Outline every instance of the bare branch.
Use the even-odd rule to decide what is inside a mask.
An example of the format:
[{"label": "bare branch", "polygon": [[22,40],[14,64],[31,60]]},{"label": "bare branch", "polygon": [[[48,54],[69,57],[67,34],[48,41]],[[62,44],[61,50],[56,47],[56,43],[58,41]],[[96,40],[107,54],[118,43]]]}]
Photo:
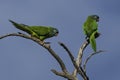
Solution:
[{"label": "bare branch", "polygon": [[63,72],[66,73],[68,72],[64,63],[60,57],[52,50],[53,49],[46,46],[45,47],[51,54],[57,61],[59,64]]},{"label": "bare branch", "polygon": [[21,37],[32,40],[36,42],[40,45],[43,46],[44,42],[43,44],[43,41],[41,41],[38,39],[34,37],[32,37],[28,35],[21,33],[10,33],[12,34],[8,34],[1,36],[0,35],[0,39],[1,39],[11,36],[17,36]]},{"label": "bare branch", "polygon": [[86,72],[86,66],[88,61],[95,55],[99,53],[103,52],[105,51],[100,50],[98,51],[93,53],[88,56],[85,61],[83,65],[84,72]]},{"label": "bare branch", "polygon": [[86,65],[89,60],[89,58],[90,60],[92,56],[98,53],[103,52],[102,50],[101,52],[101,50],[95,53],[90,54],[87,58],[84,63],[83,67],[83,69],[81,65],[82,63],[83,52],[88,45],[89,43],[89,41],[87,40],[83,43],[79,50],[78,55],[76,59],[76,61],[72,53],[71,52],[64,43],[60,42],[59,41],[59,45],[63,47],[65,49],[69,56],[75,68],[72,74],[68,72],[66,67],[63,61],[55,52],[51,47],[49,43],[49,45],[45,44],[45,42],[44,42],[39,39],[22,33],[10,33],[12,34],[8,34],[1,36],[0,35],[0,39],[1,39],[11,36],[17,36],[32,40],[33,41],[35,42],[46,49],[47,49],[48,52],[56,59],[59,64],[61,68],[62,72],[59,72],[53,69],[51,71],[55,74],[59,76],[63,77],[69,80],[78,80],[77,76],[76,78],[77,74],[80,74],[82,76],[83,80],[89,80],[88,76],[86,74]]},{"label": "bare branch", "polygon": [[84,50],[88,45],[89,44],[88,41],[85,41],[81,47],[80,47],[77,58],[76,62],[78,66],[79,64],[79,67],[82,63],[83,52]]},{"label": "bare branch", "polygon": [[60,66],[62,70],[62,71],[66,73],[67,71],[66,67],[64,63],[60,57],[50,48],[50,44],[49,46],[45,44],[44,43],[44,42],[39,39],[38,39],[34,37],[32,37],[22,33],[10,33],[12,34],[8,34],[1,36],[0,35],[0,39],[1,39],[11,36],[17,36],[21,37],[32,40],[33,41],[37,43],[47,49],[52,56],[56,59]]},{"label": "bare branch", "polygon": [[59,72],[53,69],[51,71],[55,74],[59,76],[61,76],[65,78],[67,77],[65,75],[64,72]]},{"label": "bare branch", "polygon": [[69,80],[78,80],[76,77],[68,73],[60,72],[57,71],[53,69],[51,71],[55,74],[59,76],[61,76]]},{"label": "bare branch", "polygon": [[[84,50],[87,46],[89,44],[88,41],[85,41],[81,47],[80,47],[76,61],[77,66],[79,69],[75,68],[74,72],[73,70],[73,75],[76,76],[78,71],[79,71],[79,73],[84,79],[85,80],[89,80],[86,74],[82,68],[81,65],[83,53]],[[80,67],[81,68],[79,68],[79,67]]]},{"label": "bare branch", "polygon": [[[77,70],[79,74],[81,74],[82,77],[86,80],[88,80],[88,78],[84,72],[82,68],[83,67],[79,67],[76,62],[74,58],[74,57],[70,51],[64,43],[59,42],[59,43],[67,52],[74,66]],[[73,73],[73,75],[74,75],[74,74]]]},{"label": "bare branch", "polygon": [[71,52],[64,43],[60,42],[58,42],[67,52],[74,66],[75,62],[75,61],[74,57]]}]

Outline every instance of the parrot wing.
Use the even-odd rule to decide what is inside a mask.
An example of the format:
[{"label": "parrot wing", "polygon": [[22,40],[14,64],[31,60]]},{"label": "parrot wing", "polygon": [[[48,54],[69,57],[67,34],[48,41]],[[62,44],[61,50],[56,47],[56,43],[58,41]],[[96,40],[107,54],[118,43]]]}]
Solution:
[{"label": "parrot wing", "polygon": [[26,32],[30,34],[33,34],[33,31],[30,30],[28,25],[23,24],[19,24],[11,20],[9,20],[16,28]]},{"label": "parrot wing", "polygon": [[49,27],[43,26],[30,26],[29,29],[36,33],[38,36],[47,36],[49,33],[50,32]]},{"label": "parrot wing", "polygon": [[90,39],[90,42],[91,46],[95,53],[96,51],[96,45],[95,34],[98,32],[96,31],[92,33],[92,36],[91,34],[89,41]]},{"label": "parrot wing", "polygon": [[41,40],[42,40],[55,36],[55,35],[57,31],[55,28],[48,26],[33,26],[29,27],[29,28],[38,35]]},{"label": "parrot wing", "polygon": [[90,25],[94,27],[92,27],[93,32],[98,30],[98,25],[96,21],[92,21],[94,22]]}]

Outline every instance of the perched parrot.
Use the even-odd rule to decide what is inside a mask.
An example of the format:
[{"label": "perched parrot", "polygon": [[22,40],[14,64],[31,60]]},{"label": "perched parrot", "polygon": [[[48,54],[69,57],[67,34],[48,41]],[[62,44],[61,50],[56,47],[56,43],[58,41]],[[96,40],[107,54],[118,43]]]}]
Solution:
[{"label": "perched parrot", "polygon": [[98,32],[98,23],[96,22],[99,22],[99,16],[97,15],[91,15],[89,16],[88,16],[87,20],[84,22],[83,27],[84,34],[86,35],[86,39],[89,40],[90,43],[92,48],[94,51],[95,53],[96,51],[96,43],[95,38],[96,38],[101,34],[99,33]]},{"label": "perched parrot", "polygon": [[58,35],[59,32],[58,29],[48,26],[30,26],[22,24],[17,23],[11,20],[9,20],[16,28],[21,30],[24,31],[32,36],[37,38],[41,40],[42,41],[46,40],[45,39],[53,37]]}]

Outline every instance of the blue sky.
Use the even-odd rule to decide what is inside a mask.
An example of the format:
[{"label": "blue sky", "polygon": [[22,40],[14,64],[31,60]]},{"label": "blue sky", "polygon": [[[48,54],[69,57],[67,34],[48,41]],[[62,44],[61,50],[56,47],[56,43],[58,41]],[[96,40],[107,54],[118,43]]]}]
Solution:
[{"label": "blue sky", "polygon": [[[120,33],[120,27],[119,29],[120,23],[120,8],[119,10],[120,4],[119,6],[120,1],[116,0],[94,0],[90,1],[86,0],[18,0],[1,0],[0,3],[0,35],[2,35],[8,33],[19,32],[21,31],[17,29],[12,26],[12,24],[7,19],[11,19],[17,22],[22,23],[29,25],[41,25],[52,26],[58,28],[60,32],[59,36],[47,40],[45,41],[50,41],[52,42],[51,46],[65,62],[68,67],[69,70],[72,71],[73,67],[66,53],[56,42],[60,41],[64,43],[70,48],[74,55],[75,56],[76,56],[80,46],[84,40],[84,35],[82,31],[82,25],[86,19],[88,15],[95,14],[99,15],[100,17],[99,27],[99,31],[101,35],[97,40],[97,46],[98,50],[105,50],[104,54],[100,54],[95,56],[91,59],[87,65],[87,74],[89,75],[90,79],[91,80],[119,80],[120,78],[119,73],[120,75],[120,55],[119,51],[120,39],[119,35]],[[30,40],[25,39],[18,37],[11,37],[0,40],[0,80],[49,80],[66,80],[53,74],[50,70],[51,69],[61,70],[58,64],[52,56],[43,48],[37,44]],[[85,57],[92,52],[92,50],[89,45],[84,52],[85,56],[83,57]]]}]

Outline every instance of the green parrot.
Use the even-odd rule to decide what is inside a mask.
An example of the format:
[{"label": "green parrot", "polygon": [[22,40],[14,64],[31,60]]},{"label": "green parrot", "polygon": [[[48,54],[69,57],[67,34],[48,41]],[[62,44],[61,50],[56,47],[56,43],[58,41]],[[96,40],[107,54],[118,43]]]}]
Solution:
[{"label": "green parrot", "polygon": [[17,23],[11,20],[9,20],[16,28],[21,30],[24,31],[32,36],[37,38],[41,40],[42,41],[46,40],[45,39],[53,37],[58,35],[59,32],[58,29],[48,26],[30,26],[22,24]]},{"label": "green parrot", "polygon": [[98,23],[96,22],[99,22],[99,16],[97,15],[92,15],[88,16],[87,20],[84,22],[83,27],[84,34],[86,35],[86,39],[90,42],[91,46],[94,51],[95,53],[96,51],[96,41],[95,40],[98,36],[99,38],[100,33],[98,33]]}]

